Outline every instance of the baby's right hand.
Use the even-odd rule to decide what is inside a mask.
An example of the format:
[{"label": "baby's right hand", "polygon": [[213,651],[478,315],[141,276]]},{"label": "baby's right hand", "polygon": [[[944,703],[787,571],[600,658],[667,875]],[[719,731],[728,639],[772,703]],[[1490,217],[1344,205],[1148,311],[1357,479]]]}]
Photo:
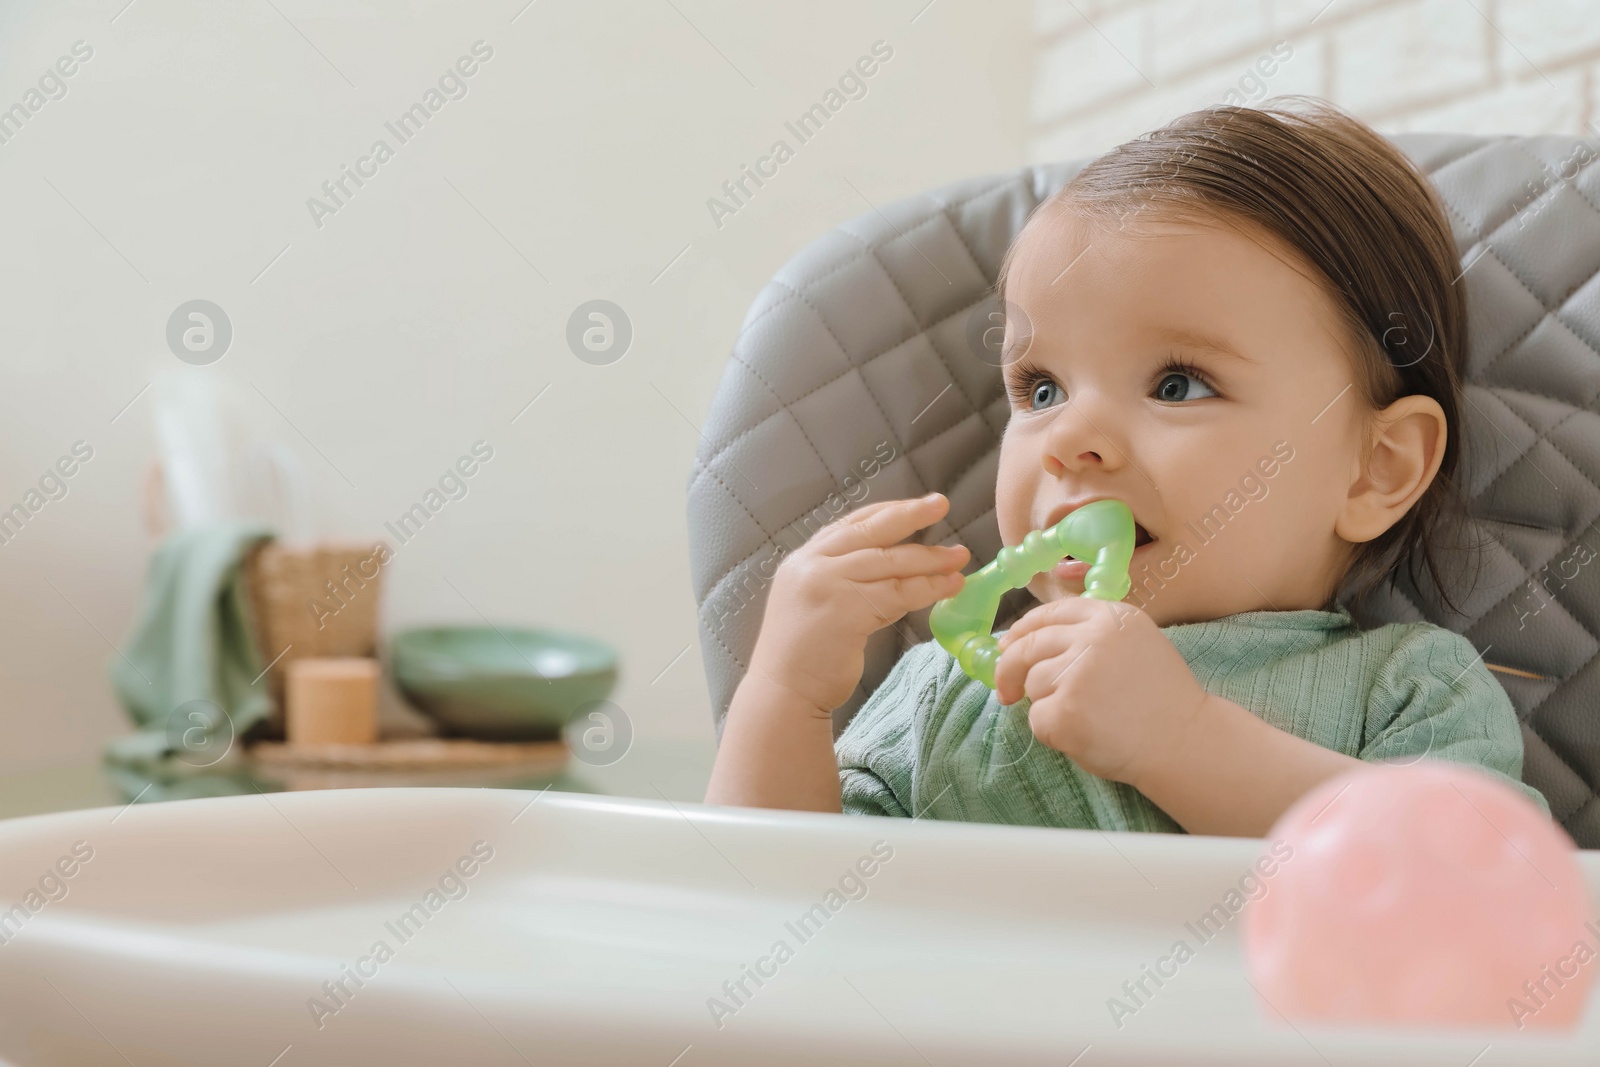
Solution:
[{"label": "baby's right hand", "polygon": [[784,560],[775,574],[750,668],[805,699],[824,717],[848,700],[863,675],[866,641],[871,634],[911,613],[957,593],[965,582],[960,570],[971,555],[965,547],[898,543],[946,515],[950,503],[942,494],[934,493],[919,499],[886,501],[865,506],[830,523]]}]

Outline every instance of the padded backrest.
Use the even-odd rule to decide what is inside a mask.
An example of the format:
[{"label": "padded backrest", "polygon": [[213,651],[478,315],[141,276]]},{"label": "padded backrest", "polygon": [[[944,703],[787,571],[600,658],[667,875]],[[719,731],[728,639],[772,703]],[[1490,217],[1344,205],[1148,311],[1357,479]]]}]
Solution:
[{"label": "padded backrest", "polygon": [[[764,288],[746,316],[712,405],[687,491],[691,560],[705,665],[718,729],[755,644],[771,576],[782,557],[836,515],[863,502],[941,491],[951,498],[950,516],[919,539],[968,545],[976,569],[1002,547],[993,508],[998,450],[1008,411],[997,360],[982,336],[997,308],[992,288],[1003,254],[1031,211],[1088,161],[1080,160],[969,180],[885,206],[844,223],[800,252]],[[1582,847],[1600,848],[1600,564],[1600,395],[1600,165],[1592,164],[1600,145],[1572,138],[1405,134],[1393,139],[1430,177],[1446,202],[1461,260],[1470,314],[1462,482],[1474,528],[1486,544],[1481,575],[1458,615],[1446,611],[1433,591],[1402,582],[1361,609],[1363,624],[1428,619],[1467,635],[1495,669],[1524,723],[1524,779],[1545,793],[1554,814]],[[862,684],[834,718],[841,728],[905,649],[929,637],[924,611],[874,635]],[[1002,622],[1033,603],[1023,592],[1003,608]]]}]

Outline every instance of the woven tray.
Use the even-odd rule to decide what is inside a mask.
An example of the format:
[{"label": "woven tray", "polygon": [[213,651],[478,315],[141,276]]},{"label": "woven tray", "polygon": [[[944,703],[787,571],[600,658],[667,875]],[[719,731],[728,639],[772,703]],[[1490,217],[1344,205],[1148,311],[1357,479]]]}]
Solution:
[{"label": "woven tray", "polygon": [[272,742],[259,742],[249,750],[251,774],[274,780],[290,791],[395,786],[473,787],[500,786],[527,788],[548,784],[565,770],[570,752],[564,741],[532,743],[488,743],[469,740],[432,738],[382,741],[372,745],[293,746]]},{"label": "woven tray", "polygon": [[313,768],[381,771],[498,768],[536,771],[547,768],[555,771],[566,764],[570,750],[564,741],[517,743],[482,742],[466,739],[427,738],[383,741],[369,745],[294,745],[264,741],[250,748],[250,757],[264,769]]}]

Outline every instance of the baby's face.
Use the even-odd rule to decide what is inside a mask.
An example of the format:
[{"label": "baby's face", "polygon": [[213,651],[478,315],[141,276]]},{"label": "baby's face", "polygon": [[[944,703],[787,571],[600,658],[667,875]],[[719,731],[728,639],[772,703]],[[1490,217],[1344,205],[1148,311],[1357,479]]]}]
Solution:
[{"label": "baby's face", "polygon": [[[1142,606],[1159,625],[1211,619],[1246,610],[1322,608],[1351,557],[1352,546],[1335,534],[1335,524],[1361,465],[1362,445],[1371,423],[1333,305],[1302,264],[1267,235],[1219,224],[1140,219],[1135,230],[1095,225],[1065,209],[1035,220],[1023,236],[1008,280],[1005,376],[1012,400],[999,463],[997,509],[1001,537],[1008,546],[1089,501],[1109,497],[1127,502],[1140,528],[1128,602]],[[1043,602],[1082,593],[1085,563],[1068,562],[1033,579],[1028,588]]]}]

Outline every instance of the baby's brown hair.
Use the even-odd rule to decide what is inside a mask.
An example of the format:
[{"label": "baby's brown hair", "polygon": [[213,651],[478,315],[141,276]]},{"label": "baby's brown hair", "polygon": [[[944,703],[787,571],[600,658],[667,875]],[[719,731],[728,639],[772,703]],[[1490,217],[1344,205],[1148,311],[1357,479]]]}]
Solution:
[{"label": "baby's brown hair", "polygon": [[[1352,116],[1317,98],[1290,95],[1253,107],[1219,105],[1186,114],[1091,161],[1040,209],[1067,209],[1119,227],[1146,210],[1163,218],[1194,221],[1242,220],[1265,229],[1312,266],[1346,326],[1355,361],[1357,386],[1372,409],[1382,409],[1401,396],[1421,394],[1437,401],[1447,423],[1446,445],[1438,474],[1408,513],[1383,535],[1357,547],[1343,586],[1357,600],[1408,566],[1414,582],[1425,572],[1448,605],[1452,597],[1440,551],[1460,534],[1462,509],[1454,477],[1461,451],[1461,368],[1467,348],[1467,315],[1458,259],[1445,208],[1429,181],[1395,145]],[[1004,284],[1019,242],[1013,242],[1002,263],[996,288],[1004,308]]]}]

